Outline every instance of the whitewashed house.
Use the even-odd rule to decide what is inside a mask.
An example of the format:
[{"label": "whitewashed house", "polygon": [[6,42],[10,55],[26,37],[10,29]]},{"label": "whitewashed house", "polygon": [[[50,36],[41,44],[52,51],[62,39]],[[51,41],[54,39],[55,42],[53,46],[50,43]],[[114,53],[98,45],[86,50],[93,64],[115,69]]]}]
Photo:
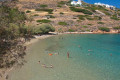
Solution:
[{"label": "whitewashed house", "polygon": [[115,10],[115,7],[111,5],[106,4],[98,2],[99,3],[94,3],[94,5],[98,5],[103,6],[107,8],[109,8],[113,10]]},{"label": "whitewashed house", "polygon": [[82,5],[82,4],[81,0],[77,0],[79,1],[73,1],[72,0],[71,5]]}]

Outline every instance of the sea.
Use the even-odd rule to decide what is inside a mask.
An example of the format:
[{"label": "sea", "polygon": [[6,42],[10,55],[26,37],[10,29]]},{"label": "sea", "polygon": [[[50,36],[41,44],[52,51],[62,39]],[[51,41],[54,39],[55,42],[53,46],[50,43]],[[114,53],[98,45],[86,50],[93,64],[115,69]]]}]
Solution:
[{"label": "sea", "polygon": [[[17,67],[15,68],[10,72],[8,80],[120,80],[120,34],[65,34],[63,35],[59,35],[50,37],[45,39],[39,40],[39,41],[32,44],[27,47],[27,52],[26,50],[27,56],[26,54],[25,59],[27,62],[21,67]],[[69,57],[68,55],[69,53]]]}]

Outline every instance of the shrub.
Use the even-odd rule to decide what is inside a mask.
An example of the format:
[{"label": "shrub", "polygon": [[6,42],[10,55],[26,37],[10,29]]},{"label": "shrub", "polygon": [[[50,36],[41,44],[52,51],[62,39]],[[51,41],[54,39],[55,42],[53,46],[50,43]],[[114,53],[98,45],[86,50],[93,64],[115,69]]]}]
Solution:
[{"label": "shrub", "polygon": [[87,28],[89,26],[84,26],[86,25],[82,26],[83,28]]},{"label": "shrub", "polygon": [[60,1],[59,3],[58,1],[58,4],[63,5],[67,2],[64,1]]},{"label": "shrub", "polygon": [[96,22],[99,24],[106,24],[103,22]]},{"label": "shrub", "polygon": [[45,15],[50,18],[55,18],[55,16],[51,15]]},{"label": "shrub", "polygon": [[61,5],[57,5],[57,7],[63,7]]},{"label": "shrub", "polygon": [[44,11],[49,13],[50,15],[53,11],[53,9],[35,9],[35,11]]},{"label": "shrub", "polygon": [[106,24],[103,22],[96,22],[99,24]]},{"label": "shrub", "polygon": [[92,12],[85,9],[76,8],[74,7],[70,7],[71,10],[75,12],[81,12],[85,14],[92,15],[93,13]]},{"label": "shrub", "polygon": [[108,11],[108,10],[101,6],[100,6],[90,5],[92,6],[88,6],[84,8],[91,10],[93,12],[97,12],[95,10]]},{"label": "shrub", "polygon": [[65,14],[62,12],[60,12],[60,14]]},{"label": "shrub", "polygon": [[63,25],[64,26],[69,25],[65,22],[58,22],[59,25]]},{"label": "shrub", "polygon": [[75,32],[75,30],[71,29],[67,30],[70,32]]},{"label": "shrub", "polygon": [[88,24],[86,25],[90,25],[90,26],[94,24]]},{"label": "shrub", "polygon": [[27,10],[26,13],[30,13],[32,11]]},{"label": "shrub", "polygon": [[46,23],[52,22],[50,20],[44,19],[42,20],[37,20],[37,22]]},{"label": "shrub", "polygon": [[109,32],[111,30],[109,28],[105,27],[99,27],[99,30]]},{"label": "shrub", "polygon": [[97,20],[101,20],[103,18],[99,16],[94,16],[94,19]]},{"label": "shrub", "polygon": [[94,18],[90,17],[85,17],[89,20],[94,20]]},{"label": "shrub", "polygon": [[39,6],[43,8],[48,7],[48,6],[44,4]]},{"label": "shrub", "polygon": [[85,20],[84,16],[85,17],[86,16],[82,15],[78,15],[79,19],[81,20]]},{"label": "shrub", "polygon": [[85,17],[89,20],[101,20],[102,18],[98,16],[87,16]]},{"label": "shrub", "polygon": [[36,16],[40,16],[37,14],[33,15]]},{"label": "shrub", "polygon": [[111,19],[118,20],[120,20],[118,17],[117,19],[117,15],[112,15]]},{"label": "shrub", "polygon": [[86,31],[90,32],[90,30],[88,28]]},{"label": "shrub", "polygon": [[107,11],[101,11],[104,13],[109,16],[111,16],[111,14]]},{"label": "shrub", "polygon": [[114,27],[112,28],[116,30],[120,29],[120,26],[116,27]]},{"label": "shrub", "polygon": [[25,34],[33,35],[34,34],[33,29],[34,26],[28,26],[24,25],[23,27],[20,27],[20,31],[21,35],[27,35]]},{"label": "shrub", "polygon": [[120,13],[118,13],[118,16],[120,16]]},{"label": "shrub", "polygon": [[44,24],[40,25],[36,27],[34,27],[34,34],[46,34],[50,32],[54,32],[55,30],[55,28],[51,25],[47,24]]}]

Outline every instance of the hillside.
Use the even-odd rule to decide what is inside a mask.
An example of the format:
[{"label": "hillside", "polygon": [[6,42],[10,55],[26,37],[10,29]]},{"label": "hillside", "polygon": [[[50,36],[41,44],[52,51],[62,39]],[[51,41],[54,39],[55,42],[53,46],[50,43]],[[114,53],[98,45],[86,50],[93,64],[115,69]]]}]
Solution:
[{"label": "hillside", "polygon": [[73,31],[84,32],[86,31],[91,32],[99,32],[97,31],[101,28],[99,27],[106,27],[112,30],[112,31],[116,31],[114,30],[114,26],[115,28],[120,26],[119,20],[120,20],[119,16],[120,14],[120,10],[117,11],[117,12],[101,6],[97,6],[83,2],[83,6],[71,6],[69,0],[36,0],[19,0],[18,4],[17,5],[20,9],[25,11],[27,14],[28,15],[32,16],[33,20],[31,24],[34,25],[38,25],[44,23],[49,23],[53,25],[56,29],[57,32]]}]

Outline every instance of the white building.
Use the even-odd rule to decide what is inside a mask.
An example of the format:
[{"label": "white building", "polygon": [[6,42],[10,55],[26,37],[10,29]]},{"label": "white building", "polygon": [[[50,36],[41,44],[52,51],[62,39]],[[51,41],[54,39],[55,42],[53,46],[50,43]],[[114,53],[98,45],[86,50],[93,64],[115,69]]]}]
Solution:
[{"label": "white building", "polygon": [[106,4],[98,2],[99,3],[94,3],[94,5],[98,5],[103,6],[107,8],[109,8],[113,10],[115,10],[115,7],[111,5]]},{"label": "white building", "polygon": [[79,1],[73,1],[72,0],[71,5],[82,5],[82,4],[81,0],[77,0]]}]

